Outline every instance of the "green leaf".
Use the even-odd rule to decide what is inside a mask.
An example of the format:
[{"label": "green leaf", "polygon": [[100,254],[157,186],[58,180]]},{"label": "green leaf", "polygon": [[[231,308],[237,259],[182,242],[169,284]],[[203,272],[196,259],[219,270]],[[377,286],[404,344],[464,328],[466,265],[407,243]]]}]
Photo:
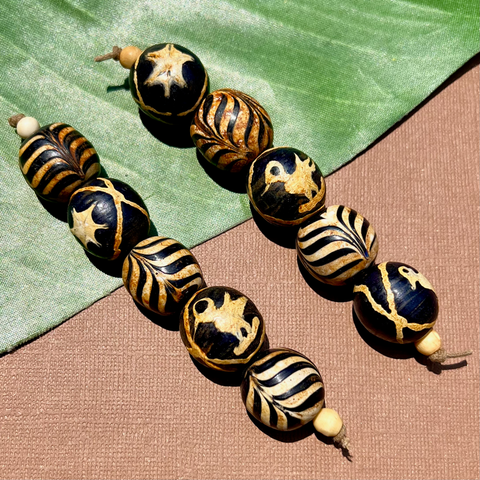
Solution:
[{"label": "green leaf", "polygon": [[251,215],[247,195],[231,192],[217,185],[201,166],[193,148],[175,148],[159,141],[144,127],[129,92],[122,88],[128,73],[113,61],[94,65],[93,57],[109,51],[113,45],[136,45],[142,48],[165,41],[179,43],[196,53],[209,71],[212,90],[223,87],[239,89],[256,98],[270,114],[275,128],[275,145],[291,145],[310,155],[326,175],[351,159],[431,93],[446,78],[479,50],[478,0],[310,0],[146,2],[110,0],[24,1],[3,0],[0,5],[0,45],[2,56],[0,75],[0,183],[0,351],[7,351],[53,327],[120,285],[121,281],[97,270],[88,260],[64,223],[48,213],[22,178],[17,162],[19,139],[5,121],[10,115],[21,112],[36,117],[42,125],[60,121],[73,125],[93,143],[109,176],[128,182],[144,198],[159,233],[174,237],[190,248],[247,219]]}]

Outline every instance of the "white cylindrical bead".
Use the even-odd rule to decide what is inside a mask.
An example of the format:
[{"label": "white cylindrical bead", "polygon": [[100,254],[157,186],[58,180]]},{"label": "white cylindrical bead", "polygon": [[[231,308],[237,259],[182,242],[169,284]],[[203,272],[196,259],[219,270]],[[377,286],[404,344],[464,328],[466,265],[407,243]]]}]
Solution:
[{"label": "white cylindrical bead", "polygon": [[339,433],[343,426],[343,422],[339,415],[335,410],[327,408],[323,408],[316,417],[313,421],[313,425],[316,430],[320,433],[328,437],[335,437]]},{"label": "white cylindrical bead", "polygon": [[426,356],[429,356],[436,352],[441,348],[442,344],[441,339],[439,335],[435,330],[431,330],[428,334],[416,342],[415,341],[415,346],[419,353]]}]

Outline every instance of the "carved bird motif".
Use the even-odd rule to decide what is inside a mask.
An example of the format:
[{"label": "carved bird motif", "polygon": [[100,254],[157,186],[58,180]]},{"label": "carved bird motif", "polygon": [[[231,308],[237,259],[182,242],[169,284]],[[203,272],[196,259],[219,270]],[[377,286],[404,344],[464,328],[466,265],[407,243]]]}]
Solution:
[{"label": "carved bird motif", "polygon": [[273,160],[268,163],[265,170],[265,188],[261,195],[263,195],[268,191],[272,184],[279,182],[284,183],[286,192],[290,194],[304,195],[309,201],[299,206],[299,212],[303,213],[310,210],[322,199],[323,195],[318,195],[320,188],[313,179],[313,173],[316,169],[315,165],[308,156],[303,162],[295,152],[295,171],[290,174],[286,172],[284,167],[280,162]]},{"label": "carved bird motif", "polygon": [[234,351],[235,355],[241,355],[251,344],[252,340],[256,338],[260,322],[259,317],[254,317],[251,325],[245,320],[243,314],[247,301],[247,297],[241,297],[236,300],[232,300],[229,293],[225,292],[223,305],[219,308],[215,306],[214,301],[210,298],[203,298],[196,303],[207,302],[208,307],[199,314],[196,310],[196,304],[193,309],[195,318],[194,327],[194,337],[198,327],[202,323],[214,323],[215,327],[218,331],[232,334],[239,340],[239,344],[235,347]]}]

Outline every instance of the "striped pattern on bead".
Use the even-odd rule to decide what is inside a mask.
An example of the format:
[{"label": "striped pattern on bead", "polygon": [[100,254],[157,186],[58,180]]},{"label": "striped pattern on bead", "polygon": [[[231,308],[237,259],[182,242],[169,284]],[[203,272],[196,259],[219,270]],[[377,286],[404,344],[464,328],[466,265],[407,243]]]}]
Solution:
[{"label": "striped pattern on bead", "polygon": [[162,315],[168,315],[180,310],[186,302],[196,291],[205,286],[201,270],[194,256],[179,242],[171,238],[156,236],[142,241],[129,253],[124,262],[122,274],[124,285],[136,302],[153,311]]},{"label": "striped pattern on bead", "polygon": [[63,123],[55,123],[41,128],[32,136],[24,140],[19,151],[19,164],[25,179],[38,195],[48,200],[60,202],[67,202],[74,191],[89,180],[97,176],[100,171],[100,164],[98,155],[90,142],[80,133],[72,127]]},{"label": "striped pattern on bead", "polygon": [[246,372],[242,385],[242,395],[248,412],[265,425],[275,429],[284,431],[298,428],[314,419],[323,406],[324,402],[324,388],[322,379],[315,365],[303,355],[293,350],[283,348],[264,351],[262,357],[254,362]]},{"label": "striped pattern on bead", "polygon": [[190,129],[190,133],[196,146],[208,161],[222,170],[238,172],[248,165],[262,152],[271,146],[273,142],[273,129],[269,115],[257,101],[248,95],[232,89],[221,89],[213,92],[206,97],[196,113]]},{"label": "striped pattern on bead", "polygon": [[375,259],[378,252],[378,243],[376,233],[368,221],[354,210],[341,205],[329,206],[320,217],[316,217],[299,230],[297,238],[297,252],[302,263],[309,272],[317,279],[328,284],[339,285],[343,284],[359,272],[369,266]]}]

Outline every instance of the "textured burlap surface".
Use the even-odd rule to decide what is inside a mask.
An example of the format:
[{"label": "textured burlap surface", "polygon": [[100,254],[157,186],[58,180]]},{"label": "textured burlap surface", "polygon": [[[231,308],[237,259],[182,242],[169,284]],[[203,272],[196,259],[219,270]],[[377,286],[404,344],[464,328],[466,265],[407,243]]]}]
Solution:
[{"label": "textured burlap surface", "polygon": [[177,331],[155,323],[141,313],[123,287],[34,342],[0,359],[0,478],[90,478],[361,479],[475,479],[479,477],[479,162],[479,68],[475,67],[450,84],[403,123],[356,160],[327,178],[327,204],[346,204],[365,216],[376,229],[380,242],[378,261],[401,261],[417,268],[435,285],[441,309],[436,328],[450,352],[471,348],[474,352],[462,368],[432,373],[411,347],[390,347],[375,341],[353,321],[351,302],[332,301],[311,288],[298,269],[295,250],[278,244],[285,242],[260,230],[252,220],[194,249],[208,284],[231,286],[249,296],[263,314],[271,347],[285,346],[301,351],[319,367],[325,381],[327,405],[341,413],[352,441],[353,462],[348,461],[334,446],[316,436],[311,427],[289,434],[270,432],[257,426],[245,412],[238,387],[219,384],[199,371],[188,356]]}]

